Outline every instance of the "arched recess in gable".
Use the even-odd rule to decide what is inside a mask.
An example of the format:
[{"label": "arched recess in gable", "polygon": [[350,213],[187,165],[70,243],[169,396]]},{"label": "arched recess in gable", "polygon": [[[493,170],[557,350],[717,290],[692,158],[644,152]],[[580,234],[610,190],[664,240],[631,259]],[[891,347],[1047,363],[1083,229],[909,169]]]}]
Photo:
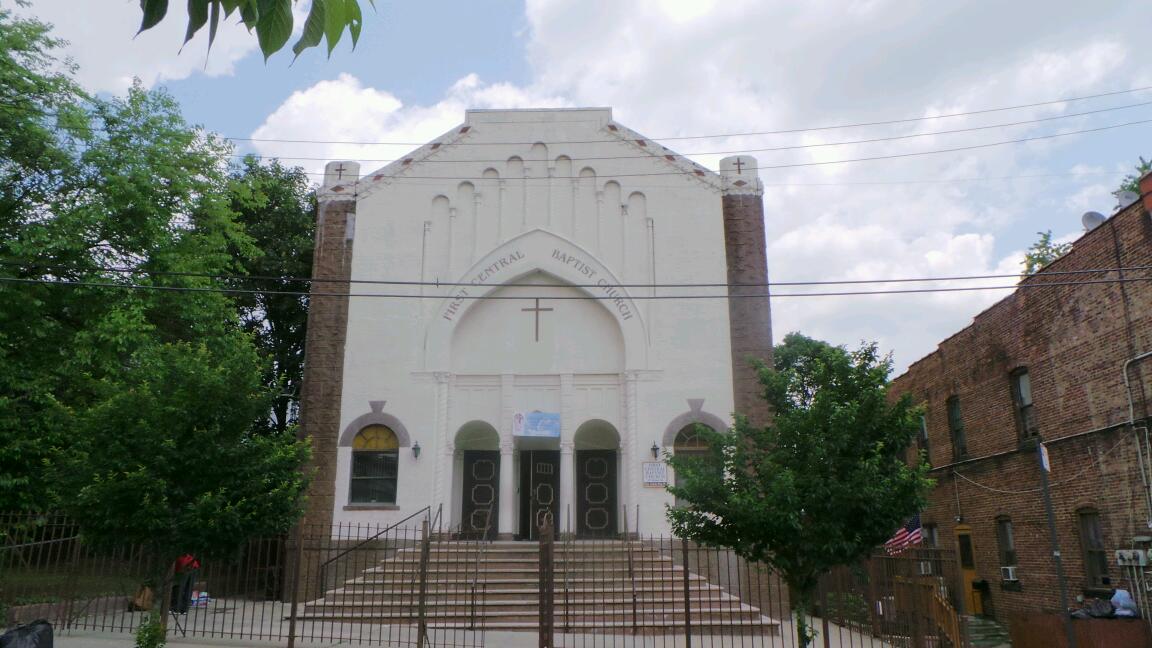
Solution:
[{"label": "arched recess in gable", "polygon": [[[449,371],[452,334],[467,311],[477,303],[477,299],[532,273],[541,272],[571,284],[609,312],[619,325],[624,341],[624,369],[647,369],[649,342],[641,311],[626,288],[618,287],[621,282],[598,258],[576,243],[543,229],[535,229],[509,240],[482,258],[455,281],[465,285],[455,290],[437,304],[425,334],[424,369],[428,371]],[[467,285],[482,277],[475,285]],[[496,272],[487,271],[495,266]]]}]

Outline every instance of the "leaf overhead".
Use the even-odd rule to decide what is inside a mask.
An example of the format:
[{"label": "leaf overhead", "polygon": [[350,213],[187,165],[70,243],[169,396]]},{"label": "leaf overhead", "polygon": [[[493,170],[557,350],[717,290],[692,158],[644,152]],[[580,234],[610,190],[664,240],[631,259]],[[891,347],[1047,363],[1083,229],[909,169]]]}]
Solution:
[{"label": "leaf overhead", "polygon": [[294,60],[306,49],[318,45],[324,37],[325,31],[325,19],[327,0],[313,0],[311,8],[302,30],[301,36],[293,46]]},{"label": "leaf overhead", "polygon": [[140,0],[142,14],[142,20],[140,28],[136,35],[151,28],[157,24],[165,17],[168,7],[168,0]]},{"label": "leaf overhead", "polygon": [[266,61],[273,54],[281,49],[286,43],[291,35],[293,24],[293,20],[290,2],[283,0],[261,0],[260,5],[260,14],[256,29],[259,45]]},{"label": "leaf overhead", "polygon": [[[216,38],[221,17],[226,18],[238,13],[240,21],[250,33],[254,31],[266,62],[270,56],[284,48],[291,36],[294,28],[293,8],[294,0],[187,0],[188,21],[183,44],[187,44],[205,25],[209,25],[208,44],[210,50]],[[358,0],[312,0],[300,36],[292,46],[293,61],[306,50],[326,41],[329,58],[347,29],[354,50],[358,42],[363,26],[363,14]],[[148,30],[161,22],[167,15],[169,0],[140,0],[142,19],[139,33]],[[368,2],[375,8],[374,0]]]},{"label": "leaf overhead", "polygon": [[[184,44],[188,43],[194,36],[207,22],[209,13],[209,0],[188,0],[188,24],[184,40]],[[210,34],[210,44],[213,39],[211,32]]]}]

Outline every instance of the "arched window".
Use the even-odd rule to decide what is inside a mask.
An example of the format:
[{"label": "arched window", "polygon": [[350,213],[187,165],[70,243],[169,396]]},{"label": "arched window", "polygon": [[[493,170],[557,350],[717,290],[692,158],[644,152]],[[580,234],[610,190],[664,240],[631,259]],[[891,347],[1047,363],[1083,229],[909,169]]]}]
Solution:
[{"label": "arched window", "polygon": [[[709,449],[706,439],[700,434],[701,429],[712,430],[710,426],[699,423],[690,423],[681,429],[676,435],[673,447],[674,456],[698,456],[706,454]],[[681,477],[677,472],[674,476],[674,484],[677,486],[681,485]],[[676,497],[675,506],[681,506],[685,503]]]},{"label": "arched window", "polygon": [[350,504],[395,504],[397,487],[399,441],[392,429],[383,425],[369,425],[359,431],[352,441],[352,462],[350,492]]}]

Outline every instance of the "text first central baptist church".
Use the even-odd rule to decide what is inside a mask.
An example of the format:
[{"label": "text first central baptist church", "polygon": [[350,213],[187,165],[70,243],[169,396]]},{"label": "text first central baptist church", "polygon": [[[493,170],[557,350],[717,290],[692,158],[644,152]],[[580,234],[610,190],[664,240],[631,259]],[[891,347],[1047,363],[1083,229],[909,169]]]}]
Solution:
[{"label": "text first central baptist church", "polygon": [[750,156],[725,158],[718,175],[613,121],[610,109],[468,110],[463,124],[379,171],[362,174],[354,162],[328,164],[319,201],[301,416],[301,432],[312,439],[314,469],[307,523],[347,523],[392,524],[425,507],[440,511],[445,525],[506,538],[532,538],[542,523],[579,536],[606,536],[625,531],[668,532],[663,506],[673,500],[660,484],[676,478],[663,463],[664,452],[700,452],[695,425],[726,428],[734,410],[762,423],[767,414],[749,359],[771,357],[771,339],[761,184]]}]

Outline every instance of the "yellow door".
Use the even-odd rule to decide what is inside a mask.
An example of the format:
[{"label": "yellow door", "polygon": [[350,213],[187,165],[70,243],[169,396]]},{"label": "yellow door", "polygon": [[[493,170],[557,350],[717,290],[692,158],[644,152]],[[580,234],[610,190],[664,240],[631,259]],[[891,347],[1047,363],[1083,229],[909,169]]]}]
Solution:
[{"label": "yellow door", "polygon": [[982,593],[974,587],[974,583],[978,578],[974,558],[975,550],[972,539],[971,528],[966,525],[960,525],[955,529],[960,569],[963,591],[965,595],[966,612],[971,615],[983,615]]}]

